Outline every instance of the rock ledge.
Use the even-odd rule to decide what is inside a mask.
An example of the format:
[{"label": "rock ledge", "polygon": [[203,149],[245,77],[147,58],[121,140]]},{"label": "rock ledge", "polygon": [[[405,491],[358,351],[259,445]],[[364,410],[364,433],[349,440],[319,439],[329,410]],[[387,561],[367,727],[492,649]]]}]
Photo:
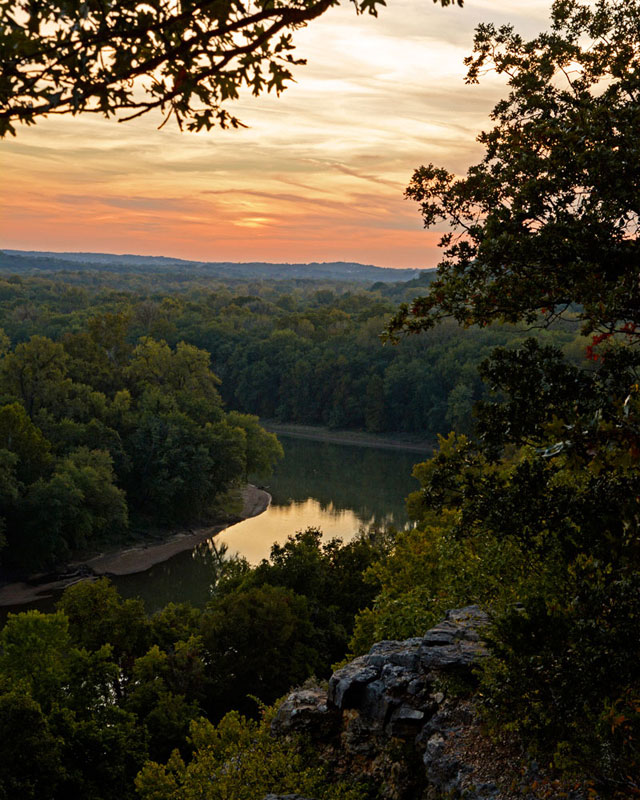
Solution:
[{"label": "rock ledge", "polygon": [[[356,658],[332,674],[327,692],[320,689],[301,689],[292,693],[281,706],[272,725],[273,734],[305,733],[328,747],[332,736],[337,760],[364,759],[372,766],[368,774],[380,775],[381,785],[389,785],[389,796],[436,797],[445,794],[450,798],[464,797],[470,800],[500,800],[501,795],[496,784],[474,780],[474,768],[456,756],[454,744],[457,732],[472,721],[473,716],[468,707],[447,697],[442,688],[452,677],[473,683],[473,666],[488,655],[482,639],[482,630],[489,622],[488,615],[476,605],[448,611],[445,619],[422,636],[401,641],[384,641],[376,643],[367,654]],[[389,766],[388,750],[392,740],[410,743],[422,766],[420,770],[401,775],[397,763]],[[395,786],[386,773],[395,771]]]}]

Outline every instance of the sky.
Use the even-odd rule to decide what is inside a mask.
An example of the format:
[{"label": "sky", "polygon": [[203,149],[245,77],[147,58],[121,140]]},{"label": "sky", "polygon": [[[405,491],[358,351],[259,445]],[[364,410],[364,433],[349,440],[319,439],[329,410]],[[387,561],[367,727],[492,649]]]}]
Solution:
[{"label": "sky", "polygon": [[295,34],[297,55],[307,57],[308,65],[294,68],[296,80],[281,96],[243,97],[230,108],[249,128],[241,130],[181,133],[170,123],[157,131],[161,118],[149,116],[125,124],[88,115],[49,118],[0,142],[0,166],[3,188],[0,209],[0,247],[15,249],[131,253],[211,261],[268,261],[275,262],[352,261],[389,267],[426,268],[437,264],[439,232],[423,229],[417,205],[403,196],[415,168],[430,162],[462,174],[483,155],[476,135],[490,126],[489,111],[504,92],[504,80],[492,74],[473,87],[465,84],[463,58],[471,52],[474,29],[479,22],[510,23],[528,37],[547,27],[550,0],[465,0],[464,8],[444,8],[427,0],[390,0],[377,19],[356,15],[352,4],[344,2]]}]

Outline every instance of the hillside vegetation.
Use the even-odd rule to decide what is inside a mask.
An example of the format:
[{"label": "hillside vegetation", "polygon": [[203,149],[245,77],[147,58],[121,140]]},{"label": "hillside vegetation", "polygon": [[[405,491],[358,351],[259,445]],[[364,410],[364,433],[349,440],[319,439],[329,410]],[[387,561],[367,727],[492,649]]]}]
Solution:
[{"label": "hillside vegetation", "polygon": [[[349,284],[306,281],[204,281],[197,274],[163,273],[158,291],[148,291],[149,275],[125,270],[111,274],[113,289],[106,288],[102,278],[89,271],[38,277],[6,274],[0,281],[0,324],[14,343],[25,342],[33,335],[46,336],[72,348],[72,337],[88,330],[88,339],[99,337],[100,325],[113,328],[111,334],[125,353],[144,335],[175,347],[181,340],[209,352],[213,371],[221,380],[218,390],[227,407],[273,420],[379,432],[406,431],[430,439],[453,428],[469,433],[473,404],[486,393],[476,367],[497,345],[516,344],[525,340],[526,331],[507,325],[485,330],[466,329],[452,322],[398,347],[381,345],[380,334],[398,304],[429,284],[423,280],[386,284],[377,283],[366,289]],[[577,321],[569,319],[539,334],[544,340],[557,343],[574,363],[584,363],[586,341],[579,334]]]}]

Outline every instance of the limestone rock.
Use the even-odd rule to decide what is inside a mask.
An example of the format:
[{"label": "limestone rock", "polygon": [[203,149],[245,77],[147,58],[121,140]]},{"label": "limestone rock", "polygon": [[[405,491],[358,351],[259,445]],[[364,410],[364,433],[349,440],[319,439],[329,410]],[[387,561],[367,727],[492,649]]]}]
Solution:
[{"label": "limestone rock", "polygon": [[423,638],[420,653],[421,662],[425,669],[432,669],[448,671],[468,671],[473,664],[488,655],[486,648],[480,637],[480,630],[489,623],[488,615],[477,606],[470,606],[465,608],[448,611],[444,621],[428,631]]},{"label": "limestone rock", "polygon": [[446,740],[444,735],[439,732],[430,737],[427,743],[423,759],[429,784],[445,794],[452,794],[460,789],[461,782],[464,772],[468,771],[456,757],[446,752]]},{"label": "limestone rock", "polygon": [[352,735],[349,740],[359,742],[357,749],[361,749],[361,738],[371,733],[383,733],[399,737],[415,737],[425,716],[423,708],[429,697],[429,684],[420,663],[420,650],[423,639],[412,639],[404,641],[387,641],[374,644],[369,654],[360,657],[336,672],[329,681],[328,704],[341,710],[356,709],[359,713],[358,725],[352,725]]},{"label": "limestone rock", "polygon": [[427,632],[424,637],[398,641],[384,641],[376,643],[368,654],[357,658],[333,674],[329,682],[328,705],[341,710],[357,709],[362,719],[360,727],[381,730],[390,725],[388,733],[394,736],[415,736],[417,721],[432,715],[438,705],[430,691],[433,680],[432,671],[468,671],[475,662],[486,655],[486,650],[480,638],[480,629],[489,622],[487,616],[477,605],[448,612],[444,621]]},{"label": "limestone rock", "polygon": [[[490,622],[488,617],[477,605],[449,611],[443,621],[429,630],[424,636],[400,641],[382,641],[375,644],[368,653],[353,660],[332,674],[327,692],[317,689],[297,690],[282,704],[272,725],[274,734],[304,731],[325,748],[332,748],[337,760],[369,765],[370,774],[380,774],[381,785],[387,786],[389,797],[397,795],[395,772],[407,768],[411,786],[425,788],[424,797],[438,796],[463,797],[475,800],[499,800],[500,795],[494,784],[474,780],[474,770],[455,746],[458,734],[475,721],[469,705],[447,697],[441,679],[453,672],[456,676],[471,677],[473,665],[488,654],[481,637],[482,628]],[[413,752],[412,758],[421,759],[425,770],[419,776],[409,760],[402,769],[389,761],[389,746],[396,747],[398,738]],[[268,800],[286,800],[272,796]]]},{"label": "limestone rock", "polygon": [[286,735],[290,733],[299,733],[312,732],[314,736],[319,737],[329,736],[340,727],[340,715],[336,710],[328,707],[326,690],[316,687],[309,689],[298,689],[289,695],[285,701],[281,704],[271,725],[271,729],[274,735]]},{"label": "limestone rock", "polygon": [[402,667],[414,671],[419,670],[420,652],[420,648],[423,640],[420,638],[414,638],[401,641],[382,641],[374,644],[366,657],[368,664],[380,667],[391,665]]},{"label": "limestone rock", "polygon": [[341,709],[356,707],[362,698],[364,687],[378,677],[380,671],[380,667],[368,663],[368,656],[362,656],[355,659],[344,667],[333,673],[329,682],[328,700],[329,704]]},{"label": "limestone rock", "polygon": [[406,739],[415,737],[418,732],[424,723],[425,717],[425,712],[419,709],[406,705],[401,705],[393,711],[390,717],[388,725],[388,734],[393,737]]}]

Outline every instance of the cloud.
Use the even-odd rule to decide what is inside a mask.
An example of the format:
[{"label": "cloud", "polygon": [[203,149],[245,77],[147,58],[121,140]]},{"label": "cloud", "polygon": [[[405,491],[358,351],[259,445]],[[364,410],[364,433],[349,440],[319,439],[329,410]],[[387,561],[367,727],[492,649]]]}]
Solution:
[{"label": "cloud", "polygon": [[163,197],[157,196],[153,197],[135,196],[99,196],[72,194],[60,194],[52,198],[57,202],[74,206],[79,204],[103,206],[136,211],[167,211],[185,214],[193,204],[187,197]]},{"label": "cloud", "polygon": [[17,139],[3,142],[3,246],[33,249],[105,250],[231,260],[307,261],[348,259],[389,266],[428,266],[438,261],[437,234],[423,231],[416,206],[402,198],[415,167],[433,161],[461,173],[481,156],[476,133],[489,126],[488,113],[504,90],[504,82],[492,75],[479,86],[465,86],[463,58],[471,48],[474,27],[480,20],[511,21],[529,36],[545,26],[548,0],[522,0],[508,6],[501,0],[467,0],[463,9],[405,0],[391,0],[378,19],[356,16],[351,3],[335,8],[295,35],[299,54],[307,57],[309,66],[296,68],[296,82],[281,96],[255,99],[243,94],[235,110],[249,129],[182,134],[169,126],[157,132],[158,120],[148,117],[125,125],[95,117],[53,118],[19,131]]}]

